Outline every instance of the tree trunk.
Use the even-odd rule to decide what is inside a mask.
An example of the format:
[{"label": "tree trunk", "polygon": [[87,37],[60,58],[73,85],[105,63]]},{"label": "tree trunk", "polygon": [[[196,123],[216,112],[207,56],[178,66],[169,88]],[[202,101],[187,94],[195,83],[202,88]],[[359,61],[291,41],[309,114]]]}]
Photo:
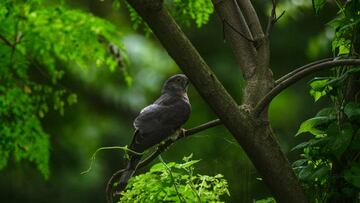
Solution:
[{"label": "tree trunk", "polygon": [[[268,122],[267,113],[263,112],[259,117],[252,115],[252,108],[269,90],[273,84],[273,80],[268,66],[269,56],[268,49],[267,38],[259,39],[255,39],[260,43],[259,50],[253,44],[242,41],[243,45],[237,46],[237,50],[238,56],[244,52],[240,48],[246,47],[244,51],[253,50],[248,53],[249,58],[244,59],[246,63],[242,64],[241,68],[247,80],[247,86],[245,92],[245,105],[239,106],[228,93],[202,58],[186,37],[174,20],[162,5],[162,0],[127,0],[128,2],[146,22],[152,30],[169,54],[188,77],[201,96],[209,105],[218,116],[226,127],[236,139],[243,148],[259,172],[263,177],[265,182],[273,193],[278,202],[307,202],[301,187],[294,174],[288,161],[282,152],[279,145],[275,139]],[[236,42],[237,37],[234,37],[234,42],[230,41],[231,44]],[[225,5],[225,8],[231,8],[231,5]]]}]

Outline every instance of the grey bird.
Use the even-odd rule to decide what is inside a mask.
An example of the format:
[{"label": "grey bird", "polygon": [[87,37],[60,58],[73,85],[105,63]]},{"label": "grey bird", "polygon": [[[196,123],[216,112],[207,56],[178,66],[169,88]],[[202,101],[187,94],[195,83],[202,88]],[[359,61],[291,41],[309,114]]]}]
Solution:
[{"label": "grey bird", "polygon": [[[179,129],[189,118],[191,111],[191,106],[187,94],[187,90],[189,83],[188,78],[183,74],[179,74],[172,76],[166,80],[162,88],[161,95],[154,103],[142,109],[140,113],[134,121],[135,132],[131,143],[128,149],[141,153],[147,149],[167,139]],[[141,155],[131,154],[130,156],[130,160],[126,168],[120,177],[118,193],[124,190],[129,180],[135,172],[137,166],[141,159]]]}]

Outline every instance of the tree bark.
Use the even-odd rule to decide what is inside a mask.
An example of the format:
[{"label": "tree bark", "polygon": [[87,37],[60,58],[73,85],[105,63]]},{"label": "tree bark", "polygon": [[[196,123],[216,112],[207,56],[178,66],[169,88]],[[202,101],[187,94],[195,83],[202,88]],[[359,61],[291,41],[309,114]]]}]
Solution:
[{"label": "tree bark", "polygon": [[[228,93],[191,43],[186,37],[174,20],[163,6],[161,0],[127,0],[128,2],[147,23],[169,54],[183,71],[187,75],[198,92],[218,116],[222,122],[244,149],[263,178],[265,182],[273,193],[278,202],[307,202],[303,192],[297,179],[292,170],[290,165],[274,137],[271,129],[267,120],[266,113],[261,115],[265,118],[254,117],[251,112],[252,108],[256,103],[257,97],[262,98],[273,84],[271,75],[269,75],[268,60],[268,43],[266,39],[260,39],[261,47],[257,50],[253,44],[245,44],[245,51],[240,47],[236,50],[240,53],[248,53],[251,63],[240,66],[249,84],[251,82],[251,88],[247,88],[247,103],[240,108],[234,100]],[[254,63],[254,59],[258,60],[259,56],[263,57],[261,61]],[[240,10],[238,10],[238,15],[244,23]],[[238,37],[234,37],[234,41],[229,39],[230,43],[234,43]],[[245,34],[250,32],[248,28]],[[261,80],[266,78],[265,83]],[[231,1],[236,5],[235,0]],[[231,7],[225,7],[231,9]]]}]

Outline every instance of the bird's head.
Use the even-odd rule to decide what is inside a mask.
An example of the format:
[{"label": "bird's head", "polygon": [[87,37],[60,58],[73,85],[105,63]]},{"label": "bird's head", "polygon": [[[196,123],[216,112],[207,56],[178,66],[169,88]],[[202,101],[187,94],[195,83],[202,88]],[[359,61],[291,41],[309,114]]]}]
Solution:
[{"label": "bird's head", "polygon": [[167,93],[176,94],[181,96],[185,96],[187,92],[187,90],[189,83],[189,79],[183,74],[176,74],[167,79],[164,84],[162,89],[162,93]]}]

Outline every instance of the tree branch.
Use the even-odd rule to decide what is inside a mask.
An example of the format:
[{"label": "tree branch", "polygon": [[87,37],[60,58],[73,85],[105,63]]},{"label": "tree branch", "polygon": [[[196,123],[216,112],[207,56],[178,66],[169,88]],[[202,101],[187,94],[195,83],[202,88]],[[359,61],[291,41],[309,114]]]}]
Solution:
[{"label": "tree branch", "polygon": [[142,168],[142,167],[147,165],[148,164],[164,151],[171,145],[177,141],[181,139],[197,133],[205,130],[222,124],[220,119],[216,119],[214,120],[213,120],[188,130],[184,130],[182,134],[180,132],[178,135],[176,139],[175,140],[171,139],[168,140],[162,144],[158,146],[157,150],[150,155],[142,161],[141,161],[137,167],[138,168]]},{"label": "tree branch", "polygon": [[[254,119],[253,115],[238,106],[238,105],[225,89],[200,55],[165,8],[162,5],[162,0],[126,0],[137,12],[149,26],[167,51],[181,69],[188,77],[203,99],[207,102],[214,112],[221,120],[224,125],[231,133],[247,154],[256,168],[263,177],[265,183],[273,193],[278,202],[287,202],[300,203],[307,202],[300,185],[286,157],[277,143],[267,122],[263,122],[259,119]],[[226,32],[231,44],[235,44],[237,58],[242,57],[245,61],[239,61],[246,77],[251,77],[257,64],[256,57],[256,51],[254,45],[243,38],[229,28],[227,28]],[[234,26],[240,25],[232,22],[241,21],[246,23],[235,0],[225,0],[215,5],[218,11],[225,16],[227,21]],[[267,59],[262,62],[264,68],[267,64]],[[260,71],[255,73],[260,75],[264,71]],[[245,32],[249,32],[248,27],[247,30],[239,29]]]},{"label": "tree branch", "polygon": [[330,59],[322,59],[324,60],[317,61],[301,67],[291,72],[283,77],[278,80],[280,80],[274,88],[266,95],[260,101],[256,106],[254,109],[254,115],[257,116],[266,108],[275,96],[276,96],[285,89],[291,85],[295,83],[301,79],[313,73],[321,70],[330,68],[338,66],[355,66],[360,65],[360,59],[343,59],[335,61],[330,61]]},{"label": "tree branch", "polygon": [[276,0],[271,0],[272,2],[272,10],[270,15],[268,19],[268,22],[266,30],[266,35],[269,36],[271,31],[276,19],[276,4],[277,4]]},{"label": "tree branch", "polygon": [[[222,124],[220,120],[221,119],[216,119],[200,125],[191,129],[178,132],[178,134],[175,139],[169,139],[164,142],[164,143],[160,144],[154,152],[144,159],[139,163],[136,169],[139,169],[147,165],[157,157],[163,152],[171,145],[177,141],[181,139],[197,133],[205,130]],[[112,175],[108,181],[106,188],[107,201],[108,203],[112,203],[113,201],[113,186],[116,181],[118,181],[121,175],[125,169],[122,169],[117,171]]]},{"label": "tree branch", "polygon": [[0,39],[8,46],[12,48],[15,46],[7,39],[2,35],[0,35]]},{"label": "tree branch", "polygon": [[244,15],[248,26],[251,32],[251,33],[255,40],[262,38],[264,34],[258,17],[256,12],[250,0],[237,0],[237,2],[240,8]]},{"label": "tree branch", "polygon": [[[236,0],[214,0],[212,1],[218,15],[222,22],[226,22],[229,26],[224,26],[224,31],[225,37],[227,41],[230,45],[244,77],[246,80],[254,74],[256,66],[256,49],[253,35],[252,35],[245,19]],[[239,30],[243,34],[239,35]]]},{"label": "tree branch", "polygon": [[292,71],[285,75],[275,81],[275,86],[292,76],[300,71],[301,71],[317,64],[325,62],[334,60],[334,58],[327,58],[319,60],[318,60],[305,65]]},{"label": "tree branch", "polygon": [[268,22],[266,32],[266,36],[268,36],[269,37],[272,30],[273,26],[285,13],[285,11],[282,12],[279,16],[280,17],[277,17],[276,10],[277,3],[276,0],[272,0],[272,9],[271,14],[268,19]]}]

